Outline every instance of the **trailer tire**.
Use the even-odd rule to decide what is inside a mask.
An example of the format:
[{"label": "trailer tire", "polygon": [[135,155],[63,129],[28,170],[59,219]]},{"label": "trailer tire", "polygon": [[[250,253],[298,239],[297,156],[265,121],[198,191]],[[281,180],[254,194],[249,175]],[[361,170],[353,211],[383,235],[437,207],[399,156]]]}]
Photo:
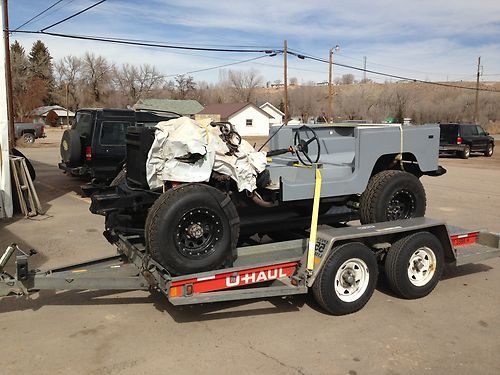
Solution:
[{"label": "trailer tire", "polygon": [[145,226],[146,241],[148,250],[153,258],[174,275],[180,275],[213,270],[232,262],[236,253],[237,242],[239,235],[239,216],[233,203],[228,195],[213,187],[202,184],[188,184],[168,190],[155,201],[148,214]]},{"label": "trailer tire", "polygon": [[443,247],[438,238],[431,233],[426,231],[412,234],[404,237],[393,243],[387,254],[385,261],[385,274],[391,289],[400,296],[407,299],[415,299],[423,297],[429,294],[436,286],[443,272],[444,266],[444,252]]},{"label": "trailer tire", "polygon": [[426,195],[423,185],[417,177],[410,173],[398,170],[385,170],[371,177],[369,181],[366,190],[361,194],[359,208],[360,220],[362,224],[390,221],[424,216],[426,209]]},{"label": "trailer tire", "polygon": [[360,242],[353,242],[334,247],[332,251],[316,278],[312,288],[315,299],[325,310],[334,315],[343,315],[353,313],[361,309],[368,301],[371,297],[376,286],[378,275],[378,267],[376,258],[374,254],[367,246]]}]

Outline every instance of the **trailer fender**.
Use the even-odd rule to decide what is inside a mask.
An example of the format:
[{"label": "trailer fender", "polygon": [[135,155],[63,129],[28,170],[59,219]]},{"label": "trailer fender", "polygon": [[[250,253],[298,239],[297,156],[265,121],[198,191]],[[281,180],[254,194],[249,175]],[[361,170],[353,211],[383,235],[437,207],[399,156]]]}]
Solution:
[{"label": "trailer fender", "polygon": [[326,226],[319,226],[315,246],[314,267],[311,274],[307,280],[307,285],[311,287],[329,255],[335,247],[350,241],[361,242],[371,247],[373,251],[377,251],[381,248],[389,248],[392,243],[405,236],[421,231],[427,231],[435,235],[443,246],[446,262],[449,263],[456,261],[456,253],[451,241],[446,224],[442,222],[424,217],[389,222],[385,222],[342,228],[333,228]]}]

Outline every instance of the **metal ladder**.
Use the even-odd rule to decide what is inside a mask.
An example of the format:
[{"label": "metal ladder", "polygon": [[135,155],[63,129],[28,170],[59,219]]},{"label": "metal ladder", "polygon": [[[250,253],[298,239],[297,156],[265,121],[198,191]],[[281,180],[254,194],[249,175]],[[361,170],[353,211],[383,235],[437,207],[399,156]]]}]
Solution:
[{"label": "metal ladder", "polygon": [[42,212],[42,208],[36,191],[28,169],[27,167],[25,158],[11,155],[10,157],[11,171],[19,200],[19,204],[22,212],[26,217],[33,217]]}]

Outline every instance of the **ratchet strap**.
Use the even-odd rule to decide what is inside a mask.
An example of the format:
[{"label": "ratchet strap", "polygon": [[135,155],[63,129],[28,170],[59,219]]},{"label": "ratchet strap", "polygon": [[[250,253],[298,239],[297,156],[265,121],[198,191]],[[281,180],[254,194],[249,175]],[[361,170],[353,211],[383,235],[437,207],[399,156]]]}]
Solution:
[{"label": "ratchet strap", "polygon": [[402,171],[403,170],[404,172],[403,159],[403,128],[402,124],[398,124],[398,125],[400,132],[400,153],[395,157],[395,161],[399,161],[399,163]]},{"label": "ratchet strap", "polygon": [[319,206],[321,194],[322,178],[321,172],[317,165],[315,167],[315,185],[313,205],[310,234],[308,245],[307,262],[307,268],[308,272],[312,272],[314,267],[315,246],[316,242],[319,211]]}]

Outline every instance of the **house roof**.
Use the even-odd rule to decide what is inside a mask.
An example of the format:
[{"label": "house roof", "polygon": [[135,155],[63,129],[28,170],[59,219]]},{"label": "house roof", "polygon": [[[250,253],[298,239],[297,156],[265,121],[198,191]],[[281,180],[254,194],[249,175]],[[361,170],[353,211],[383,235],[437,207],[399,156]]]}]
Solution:
[{"label": "house roof", "polygon": [[268,107],[269,107],[275,111],[282,116],[284,116],[284,113],[276,107],[269,102],[266,102],[259,107],[264,110],[263,108],[267,106]]},{"label": "house roof", "polygon": [[252,103],[248,103],[242,102],[244,103],[219,103],[213,104],[206,106],[203,110],[198,113],[201,114],[219,114],[221,117],[221,119],[227,119],[232,116],[248,107],[253,107],[263,114],[268,117],[272,117],[266,112]]},{"label": "house roof", "polygon": [[203,110],[203,106],[199,102],[195,100],[183,100],[161,99],[141,99],[132,107],[135,109],[143,109],[154,110],[171,111],[183,115],[192,115],[198,113]]},{"label": "house roof", "polygon": [[61,110],[66,111],[66,108],[63,107],[58,105],[54,105],[50,106],[46,106],[38,107],[32,110],[30,113],[31,116],[42,116],[46,115],[49,111],[53,110],[56,111]]}]

